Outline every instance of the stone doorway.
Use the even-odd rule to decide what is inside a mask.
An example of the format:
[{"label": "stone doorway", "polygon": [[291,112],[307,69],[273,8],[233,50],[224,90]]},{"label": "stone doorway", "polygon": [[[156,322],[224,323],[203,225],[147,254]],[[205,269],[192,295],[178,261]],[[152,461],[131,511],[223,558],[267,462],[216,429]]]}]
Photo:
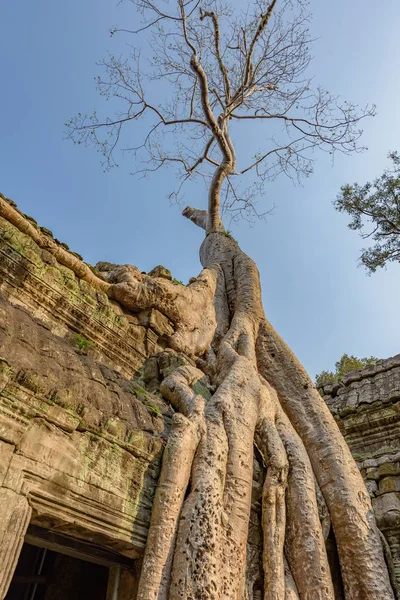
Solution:
[{"label": "stone doorway", "polygon": [[[121,566],[113,552],[106,552],[102,549],[92,544],[83,543],[67,536],[56,534],[31,525],[28,530],[10,586],[4,600],[119,600],[126,594],[120,594],[121,572]],[[128,565],[123,565],[128,559],[121,557],[124,574]]]},{"label": "stone doorway", "polygon": [[106,600],[109,569],[106,567],[43,548],[24,543],[14,576],[5,600]]}]

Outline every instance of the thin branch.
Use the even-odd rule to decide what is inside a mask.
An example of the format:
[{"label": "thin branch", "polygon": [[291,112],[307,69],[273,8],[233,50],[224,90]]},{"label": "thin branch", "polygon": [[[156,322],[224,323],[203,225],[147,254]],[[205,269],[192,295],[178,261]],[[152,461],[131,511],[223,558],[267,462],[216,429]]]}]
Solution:
[{"label": "thin branch", "polygon": [[222,60],[220,44],[220,29],[219,25],[218,18],[215,12],[211,11],[207,11],[203,12],[200,8],[200,19],[202,20],[207,17],[211,18],[213,23],[214,29],[214,39],[216,55],[218,63],[223,79],[224,90],[225,92],[226,103],[229,104],[230,100],[230,83],[228,75],[228,71]]},{"label": "thin branch", "polygon": [[229,105],[233,104],[237,99],[241,97],[251,80],[253,68],[252,61],[254,50],[260,37],[267,26],[277,1],[278,0],[273,0],[267,9],[266,13],[262,14],[260,18],[259,24],[249,46],[246,58],[245,71],[242,83],[234,94]]}]

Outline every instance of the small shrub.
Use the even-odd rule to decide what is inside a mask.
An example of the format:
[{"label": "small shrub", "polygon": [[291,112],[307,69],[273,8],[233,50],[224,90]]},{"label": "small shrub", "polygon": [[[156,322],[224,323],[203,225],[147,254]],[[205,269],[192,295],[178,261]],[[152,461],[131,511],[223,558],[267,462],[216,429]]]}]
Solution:
[{"label": "small shrub", "polygon": [[175,278],[173,278],[172,281],[173,283],[178,284],[184,286],[184,283],[182,281]]},{"label": "small shrub", "polygon": [[379,361],[379,359],[372,357],[365,357],[360,359],[352,355],[343,354],[340,360],[335,363],[335,372],[325,370],[316,375],[315,384],[318,388],[342,379],[346,374],[352,371],[365,369],[376,365]]},{"label": "small shrub", "polygon": [[91,341],[86,339],[80,334],[75,334],[75,347],[86,354],[89,348],[91,347],[95,347],[95,344]]},{"label": "small shrub", "polygon": [[130,390],[145,406],[149,413],[154,416],[161,416],[162,412],[158,406],[152,402],[151,396],[143,388],[139,387],[132,387]]},{"label": "small shrub", "polygon": [[155,404],[148,402],[146,406],[150,413],[154,415],[155,416],[160,416],[162,415],[161,411],[158,406],[155,405]]}]

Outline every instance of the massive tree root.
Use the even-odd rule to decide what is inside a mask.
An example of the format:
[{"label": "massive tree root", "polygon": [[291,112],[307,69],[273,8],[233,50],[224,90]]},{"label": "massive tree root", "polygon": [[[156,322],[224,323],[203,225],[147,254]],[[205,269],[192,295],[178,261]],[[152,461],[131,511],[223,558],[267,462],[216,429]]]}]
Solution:
[{"label": "massive tree root", "polygon": [[[264,317],[257,267],[241,250],[232,238],[218,231],[206,236],[200,254],[203,267],[214,275],[214,304],[216,318],[212,342],[202,355],[193,348],[189,354],[198,357],[197,367],[179,367],[162,382],[161,391],[176,411],[164,456],[160,482],[156,495],[138,594],[139,600],[240,600],[253,596],[246,580],[246,552],[252,496],[254,447],[262,458],[266,471],[261,503],[263,538],[262,566],[264,574],[263,600],[331,600],[335,598],[325,544],[331,521],[337,544],[346,599],[391,600],[393,595],[369,498],[358,470],[332,416],[301,365]],[[206,378],[214,393],[207,399],[195,393],[195,381]],[[207,218],[204,212],[187,209],[184,214],[203,228]]]},{"label": "massive tree root", "polygon": [[[168,340],[170,348],[188,355],[193,364],[179,367],[163,379],[160,390],[176,411],[165,450],[138,590],[138,600],[259,600],[261,586],[264,600],[334,600],[335,596],[325,545],[331,524],[337,546],[345,597],[351,600],[392,600],[394,596],[390,583],[381,542],[372,512],[370,500],[359,472],[330,412],[297,359],[265,318],[257,269],[232,238],[219,231],[208,233],[202,245],[200,255],[204,269],[198,278],[185,287],[166,280],[143,275],[135,267],[125,266],[113,271],[108,281],[99,279],[90,268],[35,227],[16,209],[0,197],[0,214],[76,273],[132,310],[155,307],[173,322],[175,330]],[[262,549],[259,556],[263,582],[246,571],[246,557],[252,501],[253,463],[262,461],[265,472],[261,501]],[[183,213],[199,226],[206,228],[207,212],[187,209]],[[211,394],[197,394],[196,382],[205,381]]]}]

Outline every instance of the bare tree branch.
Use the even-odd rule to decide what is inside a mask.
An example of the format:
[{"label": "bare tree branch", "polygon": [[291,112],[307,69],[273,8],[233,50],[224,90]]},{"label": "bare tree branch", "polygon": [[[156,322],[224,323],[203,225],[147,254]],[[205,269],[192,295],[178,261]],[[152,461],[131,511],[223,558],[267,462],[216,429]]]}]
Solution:
[{"label": "bare tree branch", "polygon": [[[110,34],[124,33],[138,39],[137,45],[126,58],[111,56],[99,62],[104,74],[96,80],[100,94],[116,106],[113,117],[98,118],[96,111],[90,116],[79,114],[67,123],[67,135],[78,144],[93,144],[102,153],[106,170],[117,165],[117,150],[133,155],[134,173],[149,175],[167,165],[176,167],[178,182],[176,189],[169,197],[180,201],[187,184],[200,176],[208,187],[207,231],[222,230],[221,212],[258,218],[264,214],[255,209],[256,198],[261,195],[264,184],[282,174],[297,180],[312,173],[315,148],[333,154],[338,151],[348,154],[361,151],[359,120],[374,113],[374,107],[360,108],[351,103],[343,102],[321,88],[314,89],[308,72],[311,40],[308,30],[309,16],[305,13],[303,0],[273,0],[265,7],[264,0],[253,0],[244,11],[236,13],[222,0],[173,0],[164,4],[159,0],[130,0],[142,24],[135,28],[112,29]],[[254,154],[250,147],[241,148],[239,166],[236,155],[237,138],[241,128],[250,128],[253,121],[257,124],[258,139],[263,140],[261,148]],[[248,180],[252,170],[258,175],[256,181]],[[144,56],[144,68],[141,63],[141,51]],[[142,133],[141,121],[147,129]]]},{"label": "bare tree branch", "polygon": [[221,39],[219,23],[218,18],[215,12],[211,11],[205,11],[204,13],[200,7],[200,19],[202,20],[207,17],[210,17],[212,20],[214,28],[214,36],[215,50],[218,63],[223,79],[226,103],[229,104],[230,100],[230,83],[228,75],[228,71],[222,60],[220,43]]}]

